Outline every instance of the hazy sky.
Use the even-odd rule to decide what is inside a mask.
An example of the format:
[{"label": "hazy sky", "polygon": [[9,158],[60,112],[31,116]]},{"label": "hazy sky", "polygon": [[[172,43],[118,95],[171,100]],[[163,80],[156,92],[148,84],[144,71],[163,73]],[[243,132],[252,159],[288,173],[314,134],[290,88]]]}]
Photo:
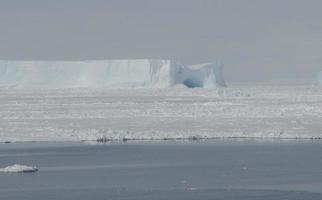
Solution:
[{"label": "hazy sky", "polygon": [[0,0],[0,59],[74,60],[87,59],[142,58],[168,58],[175,59],[187,64],[220,60],[225,64],[225,75],[229,81],[241,81],[264,80],[291,78],[311,78],[316,71],[322,71],[322,0],[126,0]]}]

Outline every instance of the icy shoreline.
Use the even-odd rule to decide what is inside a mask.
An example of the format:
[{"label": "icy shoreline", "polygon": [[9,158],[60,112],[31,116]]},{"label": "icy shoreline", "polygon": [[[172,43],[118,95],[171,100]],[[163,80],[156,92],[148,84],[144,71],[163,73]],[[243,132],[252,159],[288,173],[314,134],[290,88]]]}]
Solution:
[{"label": "icy shoreline", "polygon": [[79,140],[57,140],[53,139],[47,140],[22,140],[4,141],[0,141],[0,144],[11,144],[20,143],[45,143],[49,142],[60,143],[70,142],[73,143],[84,142],[107,143],[111,143],[118,142],[116,143],[122,142],[120,143],[131,142],[147,142],[170,141],[192,141],[190,142],[197,141],[202,141],[225,140],[247,140],[270,141],[283,141],[287,140],[294,141],[305,141],[310,140],[315,141],[322,140],[322,137],[306,136],[308,137],[304,136],[296,137],[297,136],[289,137],[237,137],[226,137],[222,136],[224,137],[198,137],[176,138],[129,138],[115,139],[103,138],[91,139],[85,140],[87,139]]}]

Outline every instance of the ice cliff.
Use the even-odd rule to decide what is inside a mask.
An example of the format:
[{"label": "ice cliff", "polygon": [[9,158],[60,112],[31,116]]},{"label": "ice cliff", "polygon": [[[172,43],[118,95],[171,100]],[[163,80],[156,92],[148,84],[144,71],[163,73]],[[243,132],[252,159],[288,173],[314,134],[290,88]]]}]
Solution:
[{"label": "ice cliff", "polygon": [[185,66],[173,61],[167,60],[136,59],[134,60],[104,60],[82,61],[0,61],[0,87],[11,88],[58,88],[99,88],[103,87],[128,88],[140,87],[147,88],[161,88],[172,87],[176,85],[181,84],[191,88],[195,87],[210,88],[218,86],[226,86],[223,76],[222,69],[222,65],[217,63],[211,63],[189,66]]}]

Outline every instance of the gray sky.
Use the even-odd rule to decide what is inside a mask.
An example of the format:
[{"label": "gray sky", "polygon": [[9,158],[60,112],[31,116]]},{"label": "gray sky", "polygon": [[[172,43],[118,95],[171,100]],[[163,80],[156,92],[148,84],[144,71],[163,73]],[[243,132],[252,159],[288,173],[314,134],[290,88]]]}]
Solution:
[{"label": "gray sky", "polygon": [[0,59],[56,60],[109,59],[132,58],[168,58],[175,59],[187,64],[220,60],[225,64],[225,75],[229,81],[247,81],[298,78],[311,78],[316,71],[322,71],[322,0],[126,0],[0,0]]}]

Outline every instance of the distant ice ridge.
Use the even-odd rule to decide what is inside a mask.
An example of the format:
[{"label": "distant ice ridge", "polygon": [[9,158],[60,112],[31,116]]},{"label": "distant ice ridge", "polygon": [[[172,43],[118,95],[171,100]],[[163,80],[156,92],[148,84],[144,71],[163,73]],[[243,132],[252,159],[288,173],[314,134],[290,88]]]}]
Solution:
[{"label": "distant ice ridge", "polygon": [[38,170],[38,168],[34,166],[28,166],[24,165],[14,164],[14,165],[3,168],[0,168],[0,172],[17,172],[24,173],[33,172],[37,172]]},{"label": "distant ice ridge", "polygon": [[222,69],[222,65],[217,63],[210,63],[191,66],[185,66],[173,61],[169,60],[133,59],[135,60],[104,60],[82,61],[0,61],[0,87],[5,88],[51,88],[55,89],[70,88],[154,88],[163,88],[172,87],[178,85],[183,85],[187,87],[193,87],[210,88],[218,86],[226,86],[223,76]]}]

